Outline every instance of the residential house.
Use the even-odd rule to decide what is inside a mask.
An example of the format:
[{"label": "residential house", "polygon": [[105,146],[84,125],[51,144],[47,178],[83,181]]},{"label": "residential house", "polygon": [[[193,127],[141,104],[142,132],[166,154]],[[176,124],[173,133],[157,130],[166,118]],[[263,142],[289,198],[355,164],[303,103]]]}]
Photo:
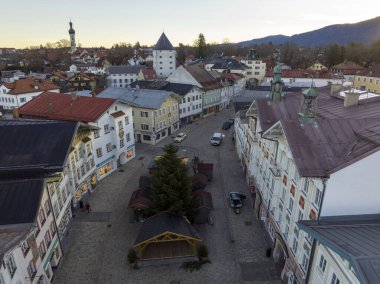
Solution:
[{"label": "residential house", "polygon": [[[253,195],[255,212],[265,228],[271,243],[270,247],[273,251],[273,258],[281,272],[282,278],[290,283],[306,283],[310,272],[309,263],[315,243],[313,237],[299,229],[297,222],[301,220],[320,220],[324,217],[346,215],[379,214],[380,195],[375,188],[379,181],[377,176],[380,144],[377,138],[379,135],[380,99],[363,97],[359,92],[347,91],[335,91],[334,85],[316,89],[312,87],[301,92],[291,93],[282,92],[279,78],[275,76],[269,98],[256,99],[245,114],[244,127],[236,120],[236,142],[241,150],[242,162]],[[239,128],[244,128],[244,133],[237,133]],[[240,139],[237,135],[244,135],[245,139]]]},{"label": "residential house", "polygon": [[244,58],[239,61],[248,67],[246,70],[245,77],[247,81],[251,84],[256,85],[260,83],[264,80],[265,76],[266,68],[267,63],[261,60],[262,59],[257,58],[256,51],[257,50],[251,49],[250,48],[248,55]]},{"label": "residential house", "polygon": [[380,64],[377,64],[365,70],[358,72],[354,77],[354,87],[359,89],[364,90],[378,94],[380,94]]},{"label": "residential house", "polygon": [[96,79],[84,73],[80,72],[75,74],[67,79],[67,87],[68,89],[72,89],[80,91],[85,90],[94,90],[96,86]]},{"label": "residential house", "polygon": [[176,68],[176,52],[173,46],[170,42],[165,33],[162,33],[153,50],[153,68],[156,72],[157,76],[162,78],[170,76],[174,72]]},{"label": "residential house", "polygon": [[145,143],[155,145],[165,138],[171,135],[179,129],[179,109],[178,105],[181,99],[178,95],[172,92],[157,90],[140,89],[118,88],[107,88],[97,96],[103,98],[112,98],[129,105],[132,107],[135,141],[139,143]]},{"label": "residential house", "polygon": [[131,84],[132,89],[137,87],[141,89],[162,90],[172,92],[176,94],[182,98],[179,104],[179,113],[180,121],[181,125],[185,124],[190,123],[197,120],[202,117],[202,91],[197,87],[193,85],[188,84],[172,83],[164,81],[137,81]]},{"label": "residential house", "polygon": [[19,109],[19,116],[26,118],[34,118],[59,120],[78,121],[85,126],[92,131],[90,137],[81,140],[73,147],[72,151],[74,155],[70,157],[72,165],[76,170],[75,182],[76,186],[75,192],[77,196],[77,200],[81,199],[82,195],[90,190],[91,191],[97,182],[116,170],[118,166],[126,163],[135,157],[135,152],[133,132],[133,125],[132,108],[125,104],[112,99],[93,97],[78,96],[75,94],[70,94],[53,93],[47,92]]},{"label": "residential house", "polygon": [[213,65],[209,67],[211,69],[209,70],[214,70],[220,73],[227,72],[236,74],[240,74],[244,76],[245,76],[248,68],[244,63],[242,63],[235,59],[224,57],[222,58],[217,59]]},{"label": "residential house", "polygon": [[315,62],[310,66],[306,69],[308,70],[315,71],[328,70],[328,68],[318,61]]},{"label": "residential house", "polygon": [[176,69],[174,73],[165,80],[172,83],[177,83],[188,84],[196,86],[201,89],[203,93],[202,96],[203,117],[219,111],[220,107],[221,97],[221,92],[223,87],[218,80],[213,77],[210,73],[198,65],[190,65],[185,67],[184,66],[180,66]]},{"label": "residential house", "polygon": [[109,74],[107,78],[109,87],[117,87],[124,88],[131,84],[132,83],[138,80],[140,71],[147,68],[147,67],[143,65],[129,66],[124,65],[120,66],[110,66],[109,69]]},{"label": "residential house", "polygon": [[[0,122],[0,241],[0,283],[52,283],[54,275],[62,257],[62,241],[64,237],[62,228],[66,228],[68,222],[71,217],[71,194],[67,189],[68,183],[64,177],[67,170],[68,154],[71,148],[71,144],[78,127],[77,123],[71,122],[43,121],[4,120]],[[24,147],[27,140],[28,146]]]},{"label": "residential house", "polygon": [[2,71],[1,72],[1,82],[6,83],[12,83],[15,81],[26,77],[25,73],[20,70],[4,70]]},{"label": "residential house", "polygon": [[46,91],[55,92],[59,92],[59,87],[57,86],[49,80],[44,80],[38,79],[31,77],[26,78],[17,80],[12,83],[3,83],[0,87],[0,107],[7,109],[12,109],[20,107],[34,98],[38,96],[42,93]]},{"label": "residential house", "polygon": [[148,68],[146,69],[141,69],[138,75],[138,80],[156,80],[157,78],[157,76],[154,69]]},{"label": "residential house", "polygon": [[330,71],[334,73],[338,73],[343,74],[343,75],[348,82],[354,82],[354,76],[358,73],[365,70],[366,69],[362,66],[354,62],[346,60],[343,61],[343,62],[333,66],[330,69]]},{"label": "residential house", "polygon": [[[307,87],[311,85],[312,82],[315,87],[322,87],[331,84],[342,84],[346,82],[345,78],[342,74],[338,73],[333,73],[329,71],[325,70],[320,71],[304,70],[300,69],[294,70],[293,69],[287,70],[282,69],[282,79],[287,87],[296,87],[298,86]],[[269,85],[273,77],[274,73],[274,69],[266,70],[265,80],[263,85]]]}]

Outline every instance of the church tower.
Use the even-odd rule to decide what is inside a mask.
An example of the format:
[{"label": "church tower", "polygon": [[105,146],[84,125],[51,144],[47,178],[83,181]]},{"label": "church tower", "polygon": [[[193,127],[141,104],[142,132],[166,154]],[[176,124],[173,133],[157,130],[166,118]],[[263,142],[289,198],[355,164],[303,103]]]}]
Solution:
[{"label": "church tower", "polygon": [[162,33],[153,50],[153,67],[158,77],[164,78],[169,76],[173,73],[176,68],[176,52],[173,46],[165,34],[166,33]]},{"label": "church tower", "polygon": [[77,48],[76,49],[75,34],[75,30],[73,29],[71,19],[69,23],[70,27],[69,31],[70,39],[70,43],[71,47],[70,49],[70,53],[74,53],[75,52]]}]

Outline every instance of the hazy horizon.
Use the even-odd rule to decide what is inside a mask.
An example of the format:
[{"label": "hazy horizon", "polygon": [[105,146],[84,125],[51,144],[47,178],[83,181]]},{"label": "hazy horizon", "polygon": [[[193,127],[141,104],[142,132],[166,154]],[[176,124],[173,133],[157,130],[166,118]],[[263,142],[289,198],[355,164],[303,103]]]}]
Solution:
[{"label": "hazy horizon", "polygon": [[[360,2],[352,0],[345,1],[344,5],[330,1],[322,0],[311,9],[309,3],[299,0],[284,1],[274,0],[264,2],[243,0],[236,0],[232,5],[225,0],[210,0],[206,1],[194,0],[189,4],[182,3],[172,0],[163,0],[159,2],[151,0],[130,4],[129,1],[113,0],[106,2],[98,0],[84,0],[80,1],[68,0],[64,3],[53,0],[20,0],[13,3],[9,1],[2,5],[2,11],[18,11],[11,13],[3,13],[0,22],[0,33],[2,37],[0,47],[17,48],[23,48],[57,42],[62,39],[69,39],[68,31],[70,18],[76,33],[76,41],[85,47],[111,47],[114,43],[127,42],[133,44],[139,41],[141,45],[151,46],[155,44],[163,30],[173,45],[177,46],[181,43],[191,45],[200,33],[204,33],[207,43],[216,42],[221,43],[227,39],[231,42],[238,42],[273,35],[281,34],[289,36],[318,29],[329,25],[359,22],[377,17],[380,2],[376,3],[369,1]],[[373,8],[368,10],[368,4]]]}]

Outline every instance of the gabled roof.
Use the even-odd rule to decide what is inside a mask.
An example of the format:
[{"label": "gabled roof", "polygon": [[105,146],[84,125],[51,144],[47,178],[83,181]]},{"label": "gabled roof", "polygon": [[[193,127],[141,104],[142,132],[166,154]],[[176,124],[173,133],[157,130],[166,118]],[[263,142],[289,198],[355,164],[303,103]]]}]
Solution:
[{"label": "gabled roof", "polygon": [[59,89],[59,87],[49,80],[45,80],[37,79],[33,77],[27,77],[27,78],[16,80],[14,83],[6,85],[4,84],[7,88],[11,89],[8,94],[13,94],[15,95],[28,93],[37,92],[41,92],[51,90]]},{"label": "gabled roof", "polygon": [[378,64],[359,72],[358,75],[361,76],[365,76],[377,78],[380,78],[380,64]]},{"label": "gabled roof", "polygon": [[174,93],[166,91],[158,90],[138,89],[120,88],[116,88],[110,87],[99,93],[97,97],[104,98],[110,98],[117,99],[132,106],[151,109],[159,109],[162,103],[166,101],[167,97]]},{"label": "gabled roof", "polygon": [[142,69],[141,71],[143,75],[145,80],[153,80],[157,78],[157,76],[155,70],[151,68],[147,68],[149,69]]},{"label": "gabled roof", "polygon": [[[332,69],[342,70],[344,75],[346,72],[358,71],[366,69],[364,67],[354,62],[346,60],[344,60],[344,62],[338,64],[331,67],[331,69]],[[356,72],[352,73],[354,74]],[[348,72],[347,75],[349,74]]]},{"label": "gabled roof", "polygon": [[189,65],[191,66],[186,66],[185,68],[196,81],[202,85],[202,87],[205,91],[222,88],[222,86],[209,72],[198,65]]},{"label": "gabled roof", "polygon": [[74,100],[72,95],[59,93],[45,92],[27,103],[20,108],[19,111],[20,116],[28,118],[28,117],[61,120],[88,122],[94,122],[117,101],[113,99],[94,97],[77,96]]},{"label": "gabled roof", "polygon": [[354,269],[360,283],[367,284],[375,284],[380,283],[380,237],[380,215],[357,215],[355,216],[347,216],[325,217],[317,221],[301,221],[298,223],[301,229],[316,238],[319,242],[350,262]]},{"label": "gabled roof", "polygon": [[136,81],[130,84],[131,88],[136,88],[138,85],[140,89],[161,90],[163,90],[173,92],[180,96],[183,96],[190,92],[194,87],[193,85],[189,84],[176,83],[172,83],[164,81],[147,81],[143,80],[145,81]]},{"label": "gabled roof", "polygon": [[77,127],[77,122],[50,121],[36,120],[0,120],[0,177],[9,179],[13,177],[36,176],[40,176],[44,174],[54,173],[62,170],[71,146],[72,141],[76,133]]},{"label": "gabled roof", "polygon": [[225,69],[244,70],[249,68],[244,64],[234,59],[228,58],[224,58],[219,60],[212,66],[212,69]]},{"label": "gabled roof", "polygon": [[137,74],[142,70],[146,69],[148,68],[144,65],[137,65],[131,66],[125,65],[122,65],[118,66],[110,66],[109,69],[109,73],[110,75],[115,74]]},{"label": "gabled roof", "polygon": [[164,233],[169,232],[184,236],[195,239],[200,240],[200,237],[198,233],[185,217],[166,212],[162,212],[147,219],[143,222],[139,234],[136,239],[135,246],[141,243]]},{"label": "gabled roof", "polygon": [[174,48],[173,46],[167,37],[164,32],[161,35],[154,48],[156,50],[174,50]]}]

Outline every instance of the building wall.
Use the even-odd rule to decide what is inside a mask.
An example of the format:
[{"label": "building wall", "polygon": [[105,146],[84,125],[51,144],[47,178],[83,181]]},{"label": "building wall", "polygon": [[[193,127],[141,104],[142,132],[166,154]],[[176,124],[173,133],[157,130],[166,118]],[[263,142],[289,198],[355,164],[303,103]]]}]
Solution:
[{"label": "building wall", "polygon": [[201,116],[202,114],[202,93],[200,89],[194,87],[191,91],[184,96],[183,96],[181,101],[179,105],[179,114],[181,121],[187,123],[194,120],[195,116]]},{"label": "building wall", "polygon": [[333,274],[335,274],[337,279],[339,279],[340,283],[346,283],[359,284],[359,281],[353,272],[350,268],[349,262],[345,260],[335,253],[323,245],[319,243],[317,243],[312,264],[310,271],[309,284],[328,284],[332,283]]},{"label": "building wall", "polygon": [[[154,110],[134,107],[133,110],[134,116],[133,114],[135,137],[135,141],[138,143],[145,143],[154,145],[163,139],[170,135],[171,135],[179,129],[179,115],[178,100],[172,96],[168,96],[165,102],[161,105],[159,109]],[[149,127],[146,130],[146,124]],[[146,113],[148,113],[148,117],[146,117]]]},{"label": "building wall", "polygon": [[[100,129],[94,131],[94,139],[92,145],[92,147],[95,159],[97,178],[99,181],[117,169],[118,164],[124,164],[135,156],[134,146],[133,123],[132,108],[128,105],[116,102],[95,122],[90,124]],[[114,118],[111,114],[122,110],[124,114],[120,117]]]},{"label": "building wall", "polygon": [[258,80],[258,82],[262,82],[264,80],[266,69],[266,63],[260,60],[251,60],[243,59],[245,60],[241,60],[241,62],[249,67],[249,69],[245,70],[245,77],[247,80],[254,79]]},{"label": "building wall", "polygon": [[174,73],[174,72],[176,68],[176,51],[174,50],[153,50],[153,68],[155,71],[158,77],[167,77]]},{"label": "building wall", "polygon": [[[356,214],[376,214],[380,213],[379,202],[380,204],[380,197],[377,185],[380,183],[379,168],[380,151],[368,156],[356,162],[351,165],[340,170],[332,174],[327,184],[327,189],[325,194],[321,212],[321,216],[349,215]],[[344,196],[344,202],[339,202],[342,200],[342,196]]]},{"label": "building wall", "polygon": [[203,103],[202,101],[203,107],[203,115],[207,115],[219,111],[219,109],[221,101],[221,94],[222,88],[218,89],[214,89],[206,91],[203,96]]},{"label": "building wall", "polygon": [[[20,244],[9,251],[4,256],[4,262],[5,266],[1,264],[0,271],[0,278],[1,276],[6,284],[33,283],[40,283],[40,279],[46,283],[51,283],[53,276],[53,272],[52,268],[57,266],[62,255],[61,249],[56,228],[53,219],[52,209],[50,205],[47,187],[44,187],[44,190],[40,205],[36,222],[36,226]],[[11,275],[8,263],[10,263],[10,259],[12,259],[16,269],[13,275]],[[28,273],[28,265],[33,265],[35,273]],[[44,217],[40,220],[40,215]],[[23,251],[22,247],[26,248]]]},{"label": "building wall", "polygon": [[370,91],[371,92],[380,94],[380,78],[378,77],[372,77],[355,75],[354,78],[354,87]]},{"label": "building wall", "polygon": [[123,74],[111,74],[107,77],[108,83],[109,81],[109,86],[114,87],[119,87],[121,88],[126,87],[132,83],[138,80],[138,73],[125,73]]}]

